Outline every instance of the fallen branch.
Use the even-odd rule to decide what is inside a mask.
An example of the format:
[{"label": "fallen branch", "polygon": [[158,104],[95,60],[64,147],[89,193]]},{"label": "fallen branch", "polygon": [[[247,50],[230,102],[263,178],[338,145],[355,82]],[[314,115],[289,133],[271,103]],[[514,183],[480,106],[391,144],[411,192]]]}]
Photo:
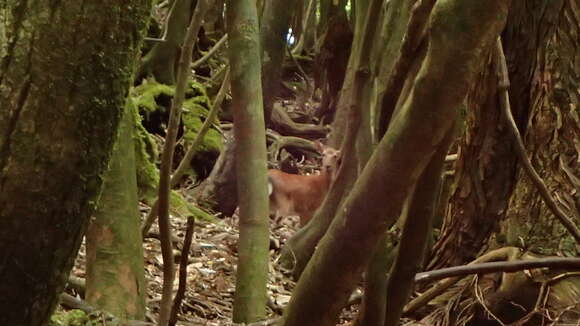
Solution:
[{"label": "fallen branch", "polygon": [[304,152],[308,152],[316,154],[319,154],[319,151],[316,146],[314,142],[310,140],[298,137],[290,136],[282,136],[275,133],[271,131],[267,131],[267,137],[273,139],[273,142],[271,146],[270,155],[275,160],[277,160],[281,150],[284,149],[293,149],[298,150]]},{"label": "fallen branch", "polygon": [[415,274],[415,282],[429,282],[451,277],[500,272],[516,272],[529,269],[536,268],[569,269],[580,270],[580,258],[551,257],[553,258],[546,258],[527,260],[500,262],[487,262],[446,268],[425,272]]},{"label": "fallen branch", "polygon": [[[459,281],[462,277],[457,276],[448,278],[440,282],[409,302],[405,307],[403,311],[403,315],[407,315],[415,311],[421,307],[429,303],[433,299],[441,294],[450,287]],[[508,247],[499,249],[489,252],[473,261],[468,265],[474,265],[480,263],[492,261],[503,261],[515,259],[520,256],[520,249],[513,247]]]},{"label": "fallen branch", "polygon": [[281,134],[288,136],[298,136],[313,139],[325,137],[329,130],[327,127],[312,124],[300,123],[294,122],[283,109],[279,103],[275,103],[273,106],[271,120],[272,128]]},{"label": "fallen branch", "polygon": [[529,158],[526,153],[525,147],[520,134],[518,130],[511,112],[508,89],[510,84],[505,56],[503,51],[501,39],[497,38],[494,57],[498,76],[498,89],[500,96],[500,105],[508,126],[508,129],[513,139],[516,149],[517,154],[522,163],[524,170],[534,185],[538,190],[546,205],[555,216],[575,239],[577,243],[580,243],[580,231],[569,217],[559,207],[551,195],[546,185],[540,176],[533,167]]}]

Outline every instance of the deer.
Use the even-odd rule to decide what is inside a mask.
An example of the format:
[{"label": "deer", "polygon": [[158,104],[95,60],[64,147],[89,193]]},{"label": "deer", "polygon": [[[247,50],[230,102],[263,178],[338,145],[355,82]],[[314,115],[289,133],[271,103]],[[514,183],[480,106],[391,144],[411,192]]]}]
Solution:
[{"label": "deer", "polygon": [[296,215],[300,217],[300,227],[305,226],[312,218],[315,212],[325,198],[331,184],[335,179],[341,159],[341,151],[324,145],[317,141],[315,144],[318,150],[322,155],[322,165],[320,173],[316,175],[305,175],[291,174],[275,169],[271,169],[267,171],[268,181],[268,189],[270,208],[270,213],[277,220],[282,217]]}]

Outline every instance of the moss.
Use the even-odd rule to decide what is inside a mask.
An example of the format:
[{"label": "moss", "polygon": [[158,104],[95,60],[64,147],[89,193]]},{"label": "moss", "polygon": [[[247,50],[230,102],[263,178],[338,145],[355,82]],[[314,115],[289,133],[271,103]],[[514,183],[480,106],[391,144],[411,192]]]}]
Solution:
[{"label": "moss", "polygon": [[157,82],[153,79],[145,79],[142,84],[136,87],[132,93],[131,96],[135,102],[139,110],[147,114],[163,108],[157,104],[156,99],[161,95],[165,95],[173,98],[175,91],[174,87],[167,85],[161,84]]},{"label": "moss", "polygon": [[[186,99],[183,105],[182,121],[184,126],[184,139],[190,144],[196,137],[209,112],[210,102],[204,85],[194,81],[190,81],[188,89],[186,91]],[[131,95],[135,104],[139,109],[140,112],[146,115],[158,110],[166,110],[165,106],[158,104],[159,100],[161,96],[172,97],[176,91],[173,86],[161,84],[152,79],[146,79],[143,83],[134,89]],[[216,128],[211,128],[207,133],[198,151],[220,152],[222,148],[222,139],[221,135]]]},{"label": "moss", "polygon": [[143,126],[141,122],[141,117],[136,108],[135,99],[131,96],[127,102],[126,112],[132,112],[135,120],[134,139],[137,179],[137,183],[139,194],[139,199],[151,205],[157,196],[157,186],[159,182],[159,174],[158,169],[155,163],[158,157],[157,146],[152,137]]},{"label": "moss", "polygon": [[79,326],[90,325],[92,324],[89,319],[86,313],[80,310],[71,310],[69,311],[58,311],[53,314],[49,322],[49,326]]},{"label": "moss", "polygon": [[182,217],[190,216],[194,216],[195,220],[204,220],[212,222],[216,221],[215,217],[197,206],[192,204],[185,199],[182,195],[175,191],[172,191],[170,198],[171,211],[175,214]]},{"label": "moss", "polygon": [[[157,102],[160,96],[172,97],[175,91],[174,87],[158,83],[153,79],[147,79],[140,85],[131,90],[126,110],[135,114],[135,144],[137,179],[140,199],[151,205],[157,197],[157,189],[159,181],[159,173],[157,165],[158,156],[157,145],[149,132],[142,126],[140,112],[147,114],[159,110],[166,110]],[[194,140],[209,112],[210,102],[203,84],[191,81],[186,94],[187,98],[184,104],[183,118],[184,130],[184,138],[189,144]],[[171,199],[171,206],[174,213],[181,216],[193,215],[197,218],[206,219],[213,219],[212,215],[189,203],[178,192],[172,192]],[[209,129],[198,151],[220,152],[222,147],[221,134],[214,128]]]}]

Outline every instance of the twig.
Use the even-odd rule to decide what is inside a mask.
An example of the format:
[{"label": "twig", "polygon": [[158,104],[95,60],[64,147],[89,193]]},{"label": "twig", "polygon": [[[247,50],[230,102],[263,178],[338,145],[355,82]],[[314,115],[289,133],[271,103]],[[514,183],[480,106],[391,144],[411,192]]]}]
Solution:
[{"label": "twig", "polygon": [[520,134],[518,130],[511,112],[508,89],[510,84],[505,56],[503,50],[501,40],[497,38],[494,57],[498,75],[498,89],[500,96],[500,105],[508,126],[508,129],[513,139],[516,149],[517,154],[522,163],[524,170],[538,190],[546,205],[555,216],[572,235],[575,239],[577,243],[580,243],[580,231],[573,222],[559,207],[551,195],[545,183],[533,167],[529,158],[526,153],[525,147]]},{"label": "twig", "polygon": [[207,6],[207,0],[199,0],[192,16],[191,21],[187,30],[180,58],[177,75],[177,82],[174,99],[171,108],[166,138],[163,151],[160,169],[159,194],[158,204],[159,210],[159,229],[161,237],[161,244],[163,263],[163,281],[162,298],[160,303],[159,326],[167,326],[169,319],[171,310],[174,275],[174,265],[171,238],[171,233],[169,217],[169,200],[171,188],[170,185],[171,181],[170,174],[175,145],[181,113],[185,95],[185,90],[190,73],[191,60],[193,49]]},{"label": "twig", "polygon": [[198,67],[205,62],[223,46],[226,42],[227,38],[227,34],[226,34],[222,36],[222,37],[205,55],[196,61],[191,65],[191,68],[194,69]]},{"label": "twig", "polygon": [[195,219],[193,216],[189,216],[187,222],[187,227],[180,259],[179,282],[178,289],[174,300],[169,322],[169,325],[174,326],[176,325],[178,313],[179,312],[181,303],[184,297],[187,284],[187,274],[188,258],[192,242],[193,235],[194,231]]}]

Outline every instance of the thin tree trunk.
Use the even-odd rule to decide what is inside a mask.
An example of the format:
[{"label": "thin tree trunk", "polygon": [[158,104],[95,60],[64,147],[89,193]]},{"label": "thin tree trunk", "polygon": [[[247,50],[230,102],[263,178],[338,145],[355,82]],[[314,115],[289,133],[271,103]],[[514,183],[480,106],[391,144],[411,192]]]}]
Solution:
[{"label": "thin tree trunk", "polygon": [[190,69],[193,50],[202,21],[208,4],[206,0],[198,0],[196,7],[186,32],[180,57],[179,64],[177,71],[177,81],[174,98],[171,106],[168,126],[163,151],[161,156],[159,185],[158,192],[158,221],[160,236],[163,261],[163,286],[158,325],[163,326],[168,325],[171,310],[173,286],[175,276],[174,267],[171,226],[169,216],[169,201],[171,189],[171,170],[173,163],[174,151],[185,93],[191,73]]},{"label": "thin tree trunk", "polygon": [[136,120],[136,109],[132,104],[127,104],[119,130],[119,134],[107,172],[104,177],[104,188],[95,214],[95,218],[90,225],[86,237],[86,302],[123,319],[143,320],[145,316],[145,288],[142,238],[139,231],[140,219],[138,208],[136,170],[135,166],[134,127]]},{"label": "thin tree trunk", "polygon": [[[429,36],[429,50],[407,100],[366,166],[326,234],[323,238],[298,283],[284,316],[283,325],[334,325],[342,308],[368,262],[379,239],[398,216],[404,201],[435,151],[444,139],[457,116],[456,108],[461,104],[468,90],[468,85],[482,69],[481,62],[504,26],[508,4],[504,1],[460,1],[438,2],[433,13],[432,26]],[[368,203],[385,203],[385,207],[377,207]],[[385,194],[390,195],[386,201]]]},{"label": "thin tree trunk", "polygon": [[7,16],[0,23],[5,25],[9,38],[0,65],[0,207],[0,260],[2,267],[2,281],[0,285],[0,325],[21,326],[45,325],[55,306],[71,268],[102,186],[102,176],[106,169],[129,87],[132,80],[133,69],[150,13],[150,1],[131,1],[121,4],[115,1],[56,2],[39,0],[35,1],[7,1],[3,11]]},{"label": "thin tree trunk", "polygon": [[229,54],[231,69],[231,86],[233,102],[236,167],[238,196],[240,213],[240,233],[238,249],[238,265],[233,317],[234,322],[253,322],[264,318],[266,311],[269,237],[268,196],[267,190],[266,163],[267,156],[266,149],[265,126],[263,113],[261,79],[260,44],[258,29],[258,20],[255,2],[251,0],[227,0],[227,22],[230,45]]},{"label": "thin tree trunk", "polygon": [[402,236],[398,248],[398,253],[390,273],[386,292],[389,299],[386,303],[385,325],[397,325],[401,316],[403,309],[409,298],[413,289],[415,274],[421,270],[427,249],[428,239],[432,230],[433,217],[437,207],[442,180],[442,175],[445,158],[450,144],[455,136],[455,128],[452,128],[423,172],[416,185],[412,196],[410,200],[410,204],[403,228]]}]

